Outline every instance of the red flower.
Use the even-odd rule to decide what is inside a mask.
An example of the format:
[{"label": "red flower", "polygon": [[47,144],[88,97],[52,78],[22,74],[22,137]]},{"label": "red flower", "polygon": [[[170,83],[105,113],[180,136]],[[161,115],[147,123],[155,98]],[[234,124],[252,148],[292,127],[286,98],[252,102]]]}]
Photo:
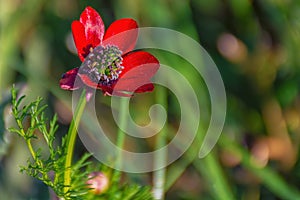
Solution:
[{"label": "red flower", "polygon": [[[104,24],[99,14],[92,7],[87,7],[82,13],[79,21],[73,21],[72,26],[72,31],[79,58],[83,62],[80,68],[75,68],[70,70],[63,75],[60,81],[60,85],[62,89],[71,90],[75,90],[85,85],[89,89],[101,89],[105,95],[130,96],[130,93],[137,92],[139,93],[152,91],[154,87],[150,80],[159,68],[159,62],[152,54],[142,51],[138,51],[132,52],[136,43],[138,32],[138,26],[135,20],[131,19],[119,19],[112,23],[105,32]],[[78,75],[80,81],[74,81]]]}]

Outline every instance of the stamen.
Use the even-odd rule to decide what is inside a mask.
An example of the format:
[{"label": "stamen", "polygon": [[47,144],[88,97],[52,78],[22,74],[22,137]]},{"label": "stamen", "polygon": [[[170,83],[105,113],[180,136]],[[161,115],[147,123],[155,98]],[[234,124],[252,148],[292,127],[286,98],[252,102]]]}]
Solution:
[{"label": "stamen", "polygon": [[122,64],[122,51],[117,47],[113,45],[108,45],[104,47],[102,46],[98,46],[93,49],[90,49],[90,52],[82,64],[82,72],[88,74],[91,79],[96,82],[106,85],[110,85],[118,79],[124,68],[121,64]]}]

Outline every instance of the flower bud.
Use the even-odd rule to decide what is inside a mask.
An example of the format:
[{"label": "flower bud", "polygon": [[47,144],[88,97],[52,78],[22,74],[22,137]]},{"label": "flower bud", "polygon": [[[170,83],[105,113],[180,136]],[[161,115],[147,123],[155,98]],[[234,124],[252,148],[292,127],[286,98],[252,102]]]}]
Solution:
[{"label": "flower bud", "polygon": [[93,172],[89,174],[89,180],[85,183],[87,183],[89,188],[91,188],[91,190],[90,191],[95,194],[100,194],[107,190],[109,185],[109,180],[107,176],[101,172]]}]

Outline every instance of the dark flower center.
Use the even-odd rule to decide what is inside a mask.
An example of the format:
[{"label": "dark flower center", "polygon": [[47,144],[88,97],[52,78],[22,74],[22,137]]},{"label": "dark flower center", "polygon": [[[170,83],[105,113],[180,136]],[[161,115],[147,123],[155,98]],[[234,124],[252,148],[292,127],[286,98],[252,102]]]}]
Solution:
[{"label": "dark flower center", "polygon": [[87,56],[82,64],[82,72],[88,74],[92,81],[99,83],[103,85],[110,85],[118,79],[120,74],[124,68],[121,64],[122,64],[122,51],[117,47],[113,45],[108,45],[104,47],[99,45],[93,49],[91,49],[91,51]]}]

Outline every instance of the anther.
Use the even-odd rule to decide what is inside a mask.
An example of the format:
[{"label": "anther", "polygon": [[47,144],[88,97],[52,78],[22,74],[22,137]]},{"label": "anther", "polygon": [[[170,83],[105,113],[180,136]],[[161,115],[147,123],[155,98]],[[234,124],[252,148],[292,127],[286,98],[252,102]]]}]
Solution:
[{"label": "anther", "polygon": [[98,46],[94,48],[90,48],[90,52],[82,64],[83,72],[89,75],[89,76],[92,80],[101,84],[108,85],[110,85],[118,79],[124,68],[125,67],[121,65],[122,63],[122,51],[117,47],[113,45],[108,45],[104,47],[102,46]]}]

